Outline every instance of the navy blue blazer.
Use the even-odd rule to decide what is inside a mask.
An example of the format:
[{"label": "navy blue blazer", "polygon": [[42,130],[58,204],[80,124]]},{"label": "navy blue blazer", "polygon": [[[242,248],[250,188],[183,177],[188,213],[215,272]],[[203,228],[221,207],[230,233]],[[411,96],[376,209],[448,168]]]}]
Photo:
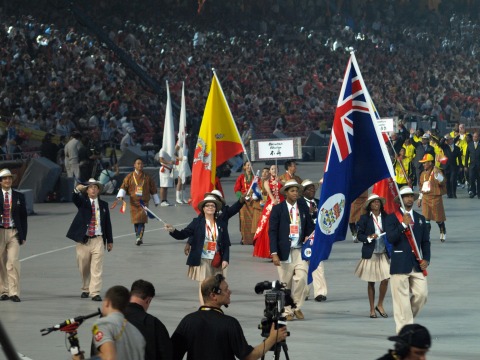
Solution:
[{"label": "navy blue blazer", "polygon": [[[289,257],[291,245],[291,239],[289,238],[290,230],[290,217],[286,201],[284,201],[272,207],[269,223],[269,229],[270,249],[271,253],[277,253],[281,261],[286,261]],[[299,237],[301,243],[303,243],[306,236],[308,236],[315,230],[315,226],[310,215],[308,207],[303,203],[297,201],[298,211],[299,209],[300,221],[301,227]]]},{"label": "navy blue blazer", "polygon": [[[21,193],[12,189],[11,210],[11,215],[14,222],[14,225],[17,230],[19,243],[22,244],[22,240],[26,240],[28,228],[27,217],[27,213],[25,199],[24,194]],[[4,201],[3,192],[0,192],[0,204],[1,210],[0,214],[3,214],[3,209]]]},{"label": "navy blue blazer", "polygon": [[[414,269],[418,272],[422,271],[415,257],[411,247],[404,233],[404,228],[401,222],[399,222],[395,214],[390,214],[386,219],[384,229],[386,231],[387,239],[393,246],[391,256],[390,274],[408,274]],[[413,210],[414,219],[413,233],[418,247],[422,253],[423,259],[430,262],[430,255],[431,257],[430,247],[429,230],[426,224],[424,216],[423,216]]]},{"label": "navy blue blazer", "polygon": [[[87,234],[92,215],[92,211],[91,202],[88,196],[82,193],[73,192],[73,201],[78,209],[78,211],[71,224],[66,236],[68,238],[81,243],[86,243],[88,239]],[[109,243],[113,243],[112,227],[110,217],[108,203],[98,198],[98,200],[100,211],[100,223],[104,244]]]},{"label": "navy blue blazer", "polygon": [[310,205],[304,197],[302,196],[296,201],[303,204],[309,209],[309,210],[312,220],[314,223],[315,225],[318,216],[318,212],[319,200],[314,198],[314,199],[310,200],[313,201],[315,204],[315,208],[313,212],[311,210]]},{"label": "navy blue blazer", "polygon": [[[206,221],[204,216],[197,216],[184,230],[178,230],[176,229],[172,232],[168,234],[178,240],[182,240],[188,238],[188,242],[191,246],[190,252],[187,258],[186,264],[190,266],[199,266],[201,262],[201,256],[205,240],[206,232]],[[222,257],[222,261],[226,261],[229,262],[229,248],[231,244],[228,231],[228,223],[223,219],[221,218],[216,220],[216,224],[218,229],[217,246],[217,251],[219,251]]]},{"label": "navy blue blazer", "polygon": [[[375,249],[375,245],[377,240],[368,242],[368,236],[375,233],[375,224],[371,215],[369,214],[362,215],[357,223],[357,239],[363,243],[362,250],[362,259],[371,259],[373,253]],[[388,214],[384,210],[381,214],[383,231],[385,231],[385,224]],[[391,246],[390,243],[386,243],[387,255],[390,256],[390,250]],[[382,237],[383,241],[385,241],[386,236]]]},{"label": "navy blue blazer", "polygon": [[[462,158],[462,154],[461,150],[458,146],[454,145],[453,150],[452,152],[452,150],[448,144],[444,144],[442,147],[444,154],[448,159],[446,164],[442,167],[445,171],[446,172],[457,171],[459,167],[463,167]],[[458,160],[458,165],[457,163]]]}]

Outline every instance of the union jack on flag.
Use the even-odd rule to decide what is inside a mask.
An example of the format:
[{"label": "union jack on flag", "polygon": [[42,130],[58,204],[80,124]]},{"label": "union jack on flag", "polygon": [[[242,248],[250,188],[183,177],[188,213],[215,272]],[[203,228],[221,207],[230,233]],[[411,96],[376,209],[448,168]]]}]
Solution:
[{"label": "union jack on flag", "polygon": [[[378,114],[374,111],[374,106],[362,77],[353,52],[348,63],[339,98],[333,124],[325,167],[322,190],[320,196],[318,216],[309,268],[309,282],[313,281],[311,275],[321,261],[328,259],[334,241],[344,240],[347,232],[351,203],[361,194],[371,186],[380,180],[391,177],[394,172],[392,166],[383,137],[377,125]],[[334,217],[328,216],[334,213]]]},{"label": "union jack on flag", "polygon": [[349,61],[350,72],[347,67],[347,73],[350,73],[349,81],[344,81],[342,87],[338,102],[334,120],[332,128],[331,141],[327,155],[325,171],[328,171],[330,157],[333,150],[338,157],[338,161],[341,162],[346,159],[348,155],[352,153],[352,146],[350,142],[349,135],[354,137],[354,131],[353,120],[358,112],[369,114],[369,110],[361,82],[359,76],[355,73],[355,69],[351,65]]}]

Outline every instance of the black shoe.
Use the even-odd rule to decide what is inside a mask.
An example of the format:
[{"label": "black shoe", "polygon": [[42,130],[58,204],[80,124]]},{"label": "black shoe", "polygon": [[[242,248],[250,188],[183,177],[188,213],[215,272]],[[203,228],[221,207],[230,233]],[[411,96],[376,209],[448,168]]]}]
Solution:
[{"label": "black shoe", "polygon": [[95,295],[97,296],[92,297],[92,301],[102,301],[102,299],[100,295]]},{"label": "black shoe", "polygon": [[315,297],[315,301],[319,302],[326,301],[327,299],[327,297],[323,295],[319,295]]},{"label": "black shoe", "polygon": [[81,298],[88,298],[89,297],[89,293],[87,292],[82,292],[81,294]]},{"label": "black shoe", "polygon": [[469,192],[469,198],[474,198],[475,194],[472,193],[474,192]]},{"label": "black shoe", "polygon": [[21,302],[20,298],[16,295],[14,295],[10,297],[10,300],[14,302]]},{"label": "black shoe", "polygon": [[6,294],[2,294],[0,298],[0,302],[1,301],[9,300],[9,296]]}]

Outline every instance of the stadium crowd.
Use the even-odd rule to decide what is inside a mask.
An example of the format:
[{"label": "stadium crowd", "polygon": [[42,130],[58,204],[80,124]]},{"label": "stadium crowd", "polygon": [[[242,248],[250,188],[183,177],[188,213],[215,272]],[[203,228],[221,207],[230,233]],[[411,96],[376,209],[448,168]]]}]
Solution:
[{"label": "stadium crowd", "polygon": [[[108,12],[108,1],[103,1],[91,12],[94,3],[84,2],[84,7],[94,21],[154,79],[162,85],[168,80],[173,99],[179,101],[182,83],[185,82],[188,117],[191,126],[197,124],[202,115],[212,76],[211,68],[216,69],[234,117],[239,124],[249,120],[257,137],[268,137],[277,128],[289,135],[304,136],[311,130],[327,128],[331,124],[349,51],[354,48],[364,79],[381,116],[427,116],[443,121],[461,121],[470,126],[480,121],[479,97],[478,40],[479,27],[470,2],[459,1],[415,12],[409,2],[387,1],[338,2],[337,7],[325,5],[323,1],[302,1],[297,4],[279,1],[267,1],[261,6],[249,1],[220,4],[205,2],[199,14],[180,0],[174,13],[174,4],[166,1],[153,12],[150,1],[120,6],[117,13]],[[0,90],[0,114],[7,127],[1,144],[6,150],[21,139],[19,126],[48,131],[67,138],[75,129],[106,143],[118,144],[126,134],[136,132],[137,143],[154,143],[160,147],[166,98],[147,88],[117,56],[76,21],[67,8],[47,9],[48,5],[22,9],[23,1],[16,10],[7,8],[0,15],[0,67],[3,85]],[[301,17],[309,6],[308,17]]]}]

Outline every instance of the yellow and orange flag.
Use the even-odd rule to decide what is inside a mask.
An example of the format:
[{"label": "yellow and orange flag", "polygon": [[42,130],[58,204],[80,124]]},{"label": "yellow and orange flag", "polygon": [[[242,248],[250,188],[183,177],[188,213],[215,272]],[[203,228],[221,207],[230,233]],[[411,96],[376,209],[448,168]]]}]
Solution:
[{"label": "yellow and orange flag", "polygon": [[191,193],[193,208],[198,212],[197,206],[199,202],[203,200],[205,193],[212,191],[214,189],[216,180],[216,168],[232,157],[243,152],[244,148],[238,131],[229,108],[222,89],[215,72],[207,100],[194,154],[192,170]]}]

